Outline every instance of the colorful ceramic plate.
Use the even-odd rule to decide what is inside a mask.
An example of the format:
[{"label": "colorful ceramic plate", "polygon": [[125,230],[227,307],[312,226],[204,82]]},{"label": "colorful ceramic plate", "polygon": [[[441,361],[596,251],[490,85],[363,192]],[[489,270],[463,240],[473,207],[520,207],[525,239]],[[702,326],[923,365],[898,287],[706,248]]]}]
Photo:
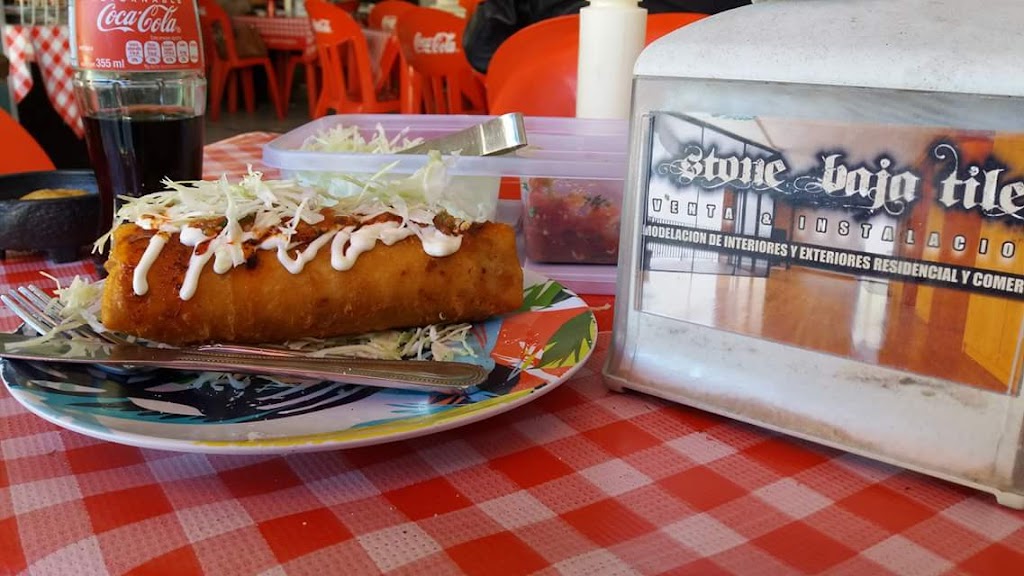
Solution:
[{"label": "colorful ceramic plate", "polygon": [[14,398],[30,411],[55,424],[100,439],[147,448],[206,453],[274,453],[339,449],[393,441],[434,433],[488,418],[533,400],[568,379],[590,356],[598,331],[593,313],[580,298],[560,285],[526,271],[523,306],[520,311],[474,325],[469,341],[476,355],[457,357],[459,361],[478,363],[490,368],[489,378],[469,395],[459,396],[400,391],[329,382],[283,382],[261,376],[238,382],[224,374],[154,371],[127,377],[116,376],[89,366],[2,360],[0,374]]}]

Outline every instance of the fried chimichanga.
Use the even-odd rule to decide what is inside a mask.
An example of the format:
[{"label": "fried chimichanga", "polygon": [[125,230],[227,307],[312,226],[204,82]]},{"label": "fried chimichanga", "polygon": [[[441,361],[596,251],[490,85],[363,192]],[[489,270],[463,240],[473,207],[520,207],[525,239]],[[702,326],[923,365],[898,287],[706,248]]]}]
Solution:
[{"label": "fried chimichanga", "polygon": [[442,322],[473,322],[518,309],[522,302],[522,273],[516,252],[513,228],[497,223],[476,224],[461,232],[461,246],[449,255],[437,257],[427,254],[419,237],[411,235],[389,246],[380,242],[361,254],[347,271],[334,269],[330,249],[323,248],[296,274],[283,267],[274,249],[257,249],[246,255],[245,263],[218,274],[211,265],[202,267],[194,294],[182,299],[181,292],[194,248],[182,243],[178,233],[170,234],[145,275],[149,288],[140,296],[133,287],[135,272],[157,232],[128,223],[115,229],[107,266],[108,276],[104,290],[101,318],[107,328],[174,345],[204,342],[270,343],[303,338],[349,335]]}]

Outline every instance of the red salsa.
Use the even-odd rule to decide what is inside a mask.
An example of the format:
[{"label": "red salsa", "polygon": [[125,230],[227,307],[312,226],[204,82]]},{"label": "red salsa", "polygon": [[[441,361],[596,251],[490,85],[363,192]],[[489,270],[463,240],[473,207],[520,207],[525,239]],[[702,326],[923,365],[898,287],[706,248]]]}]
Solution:
[{"label": "red salsa", "polygon": [[623,182],[619,180],[592,180],[533,178],[523,181],[526,206],[523,224],[527,257],[534,262],[554,263],[616,264],[618,256],[619,230]]}]

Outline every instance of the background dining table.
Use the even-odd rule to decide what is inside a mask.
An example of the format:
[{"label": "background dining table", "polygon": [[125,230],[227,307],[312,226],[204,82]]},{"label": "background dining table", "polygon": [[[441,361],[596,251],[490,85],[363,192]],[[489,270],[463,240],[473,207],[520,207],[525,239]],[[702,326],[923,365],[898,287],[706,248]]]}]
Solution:
[{"label": "background dining table", "polygon": [[[608,392],[599,376],[608,345],[609,311],[601,310],[599,342],[587,365],[564,383],[528,404],[480,422],[414,439],[352,449],[309,453],[238,456],[167,452],[105,442],[62,429],[29,413],[4,389],[0,389],[0,574],[109,574],[557,574],[1020,574],[1024,568],[1024,513],[1000,507],[990,495],[642,395]],[[250,132],[206,147],[206,177],[237,176],[250,164],[260,170],[260,149],[274,135]],[[63,279],[96,273],[90,260],[58,265],[24,253],[0,261],[0,290],[42,281],[41,270]],[[0,331],[16,328],[17,319],[0,311]],[[586,298],[598,308],[608,301]]]},{"label": "background dining table", "polygon": [[82,118],[73,94],[73,73],[70,54],[70,31],[67,25],[61,24],[41,25],[3,25],[3,40],[5,52],[10,60],[10,72],[9,85],[16,102],[20,102],[30,93],[34,82],[30,66],[34,62],[39,68],[47,95],[54,109],[80,139],[84,134]]},{"label": "background dining table", "polygon": [[[287,53],[313,54],[316,50],[313,32],[308,17],[262,16],[247,15],[231,17],[234,24],[240,26],[249,26],[256,30],[269,50]],[[362,32],[367,44],[370,63],[374,74],[378,74],[381,55],[391,33],[363,27]]]}]

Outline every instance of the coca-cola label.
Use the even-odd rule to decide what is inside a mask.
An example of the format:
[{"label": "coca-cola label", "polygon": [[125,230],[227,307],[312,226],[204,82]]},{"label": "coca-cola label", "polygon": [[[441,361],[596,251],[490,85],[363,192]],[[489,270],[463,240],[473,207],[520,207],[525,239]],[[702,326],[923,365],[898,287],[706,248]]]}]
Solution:
[{"label": "coca-cola label", "polygon": [[455,32],[438,32],[432,36],[425,36],[418,32],[414,36],[413,48],[415,53],[424,54],[454,54],[458,52],[458,48],[455,39]]},{"label": "coca-cola label", "polygon": [[194,70],[203,68],[203,53],[195,0],[76,0],[74,9],[73,44],[75,48],[73,58],[76,66],[82,69],[108,71],[147,71]]},{"label": "coca-cola label", "polygon": [[311,24],[314,31],[319,34],[329,34],[333,33],[333,30],[330,21],[326,19],[313,19]]}]

